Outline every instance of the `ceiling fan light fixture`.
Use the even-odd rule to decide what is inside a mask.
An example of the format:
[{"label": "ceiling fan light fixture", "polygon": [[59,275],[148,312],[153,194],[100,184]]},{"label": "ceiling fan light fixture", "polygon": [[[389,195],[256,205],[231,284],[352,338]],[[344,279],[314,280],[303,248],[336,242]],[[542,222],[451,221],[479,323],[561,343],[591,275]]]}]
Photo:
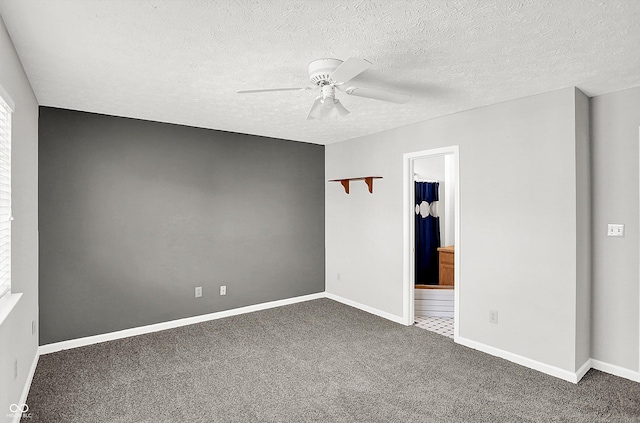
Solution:
[{"label": "ceiling fan light fixture", "polygon": [[[341,103],[340,101],[333,98],[327,98],[317,97],[308,115],[307,119],[332,120],[339,120],[350,113]],[[331,107],[327,108],[325,104],[331,102]]]},{"label": "ceiling fan light fixture", "polygon": [[339,100],[335,100],[333,109],[332,110],[336,115],[336,119],[340,119],[346,116],[350,113],[342,104]]},{"label": "ceiling fan light fixture", "polygon": [[[338,120],[344,117],[349,114],[349,111],[341,104],[339,100],[333,100],[333,107],[329,108],[323,108],[322,115],[321,119],[326,120]],[[327,100],[329,99],[324,99]]]},{"label": "ceiling fan light fixture", "polygon": [[309,114],[307,118],[308,120],[313,119],[322,119],[323,113],[325,109],[324,108],[322,104],[322,97],[320,96],[315,99],[315,100],[309,112]]}]

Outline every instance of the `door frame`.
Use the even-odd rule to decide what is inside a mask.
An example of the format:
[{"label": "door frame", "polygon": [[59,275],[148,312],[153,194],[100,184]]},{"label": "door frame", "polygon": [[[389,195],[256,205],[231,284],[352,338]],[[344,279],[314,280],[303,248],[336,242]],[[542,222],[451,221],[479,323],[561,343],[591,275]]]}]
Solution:
[{"label": "door frame", "polygon": [[460,260],[461,254],[460,231],[460,184],[459,145],[413,152],[403,154],[403,322],[408,326],[413,325],[415,316],[414,292],[415,270],[415,256],[414,252],[415,238],[415,191],[413,187],[414,179],[414,161],[424,158],[438,156],[453,155],[455,182],[455,200],[454,223],[455,233],[454,278],[454,342],[459,338],[460,309],[459,305],[460,289]]}]

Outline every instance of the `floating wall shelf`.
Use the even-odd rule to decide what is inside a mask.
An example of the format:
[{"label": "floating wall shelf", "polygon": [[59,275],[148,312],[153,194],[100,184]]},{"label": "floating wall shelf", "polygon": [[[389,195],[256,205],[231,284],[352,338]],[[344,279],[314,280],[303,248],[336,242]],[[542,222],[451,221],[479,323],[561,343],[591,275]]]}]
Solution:
[{"label": "floating wall shelf", "polygon": [[368,176],[366,177],[348,178],[342,179],[338,179],[330,180],[330,182],[340,182],[344,188],[346,193],[349,194],[349,185],[350,181],[364,180],[368,187],[369,192],[373,194],[373,179],[383,179],[379,176]]}]

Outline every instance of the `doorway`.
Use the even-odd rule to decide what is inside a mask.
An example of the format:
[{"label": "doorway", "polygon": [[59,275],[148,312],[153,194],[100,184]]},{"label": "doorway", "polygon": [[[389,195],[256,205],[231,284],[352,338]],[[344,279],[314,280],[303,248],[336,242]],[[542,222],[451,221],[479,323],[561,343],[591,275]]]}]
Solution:
[{"label": "doorway", "polygon": [[454,263],[453,315],[454,319],[454,341],[459,337],[459,329],[460,255],[460,209],[459,146],[440,148],[403,154],[403,203],[404,242],[403,265],[403,319],[406,325],[413,325],[416,320],[415,291],[416,276],[415,267],[416,262],[415,253],[415,245],[416,239],[415,228],[416,204],[414,183],[424,177],[430,179],[429,173],[424,170],[429,164],[442,163],[443,176],[430,178],[441,179],[445,189],[442,192],[445,207],[441,207],[439,211],[442,221],[441,238],[444,246],[455,246]]}]

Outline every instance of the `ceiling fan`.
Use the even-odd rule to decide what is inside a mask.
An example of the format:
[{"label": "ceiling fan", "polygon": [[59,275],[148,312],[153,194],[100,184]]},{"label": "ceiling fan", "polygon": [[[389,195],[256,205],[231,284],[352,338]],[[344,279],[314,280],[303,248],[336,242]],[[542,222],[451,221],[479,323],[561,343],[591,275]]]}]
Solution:
[{"label": "ceiling fan", "polygon": [[320,88],[321,94],[315,100],[306,119],[339,119],[350,113],[335,97],[335,90],[337,89],[349,95],[386,101],[401,104],[409,101],[412,96],[374,89],[349,86],[345,84],[370,67],[372,63],[366,60],[352,57],[345,61],[329,58],[318,59],[311,62],[308,66],[308,71],[311,83],[315,85],[301,88],[277,88],[242,90],[236,91],[241,94],[250,93],[285,91],[302,91]]}]

